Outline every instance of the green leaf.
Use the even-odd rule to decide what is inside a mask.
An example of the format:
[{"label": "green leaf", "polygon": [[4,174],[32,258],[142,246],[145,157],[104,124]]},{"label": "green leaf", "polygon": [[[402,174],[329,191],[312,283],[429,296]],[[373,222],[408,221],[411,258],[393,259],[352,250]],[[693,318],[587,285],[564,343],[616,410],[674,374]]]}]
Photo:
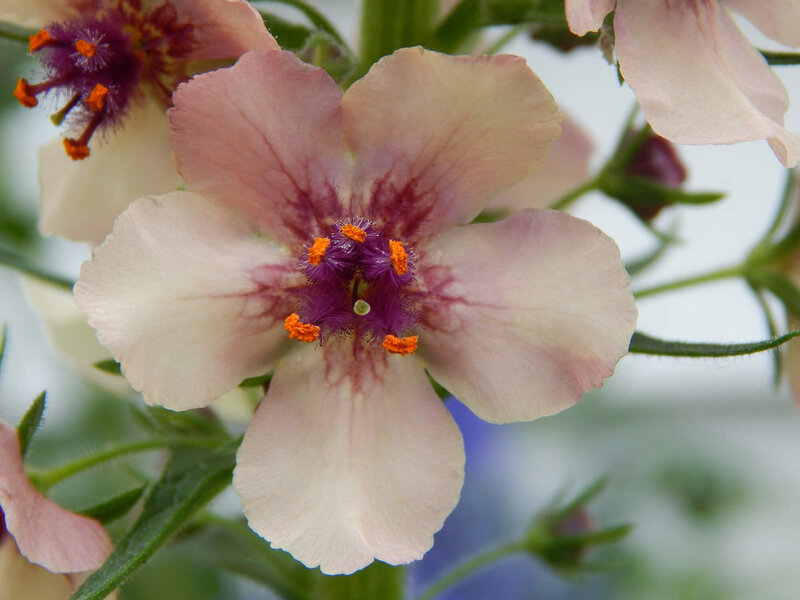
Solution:
[{"label": "green leaf", "polygon": [[22,27],[6,22],[0,21],[0,38],[23,43],[27,46],[30,36],[35,34],[37,30]]},{"label": "green leaf", "polygon": [[800,335],[800,331],[793,331],[773,339],[757,342],[730,344],[696,343],[663,340],[652,337],[637,331],[632,337],[629,348],[629,352],[633,353],[655,355],[696,358],[708,357],[713,358],[746,355],[773,349]]},{"label": "green leaf", "polygon": [[250,529],[244,521],[233,521],[209,514],[197,519],[198,530],[185,536],[174,546],[177,551],[199,563],[212,568],[219,568],[249,579],[270,589],[279,597],[285,600],[304,600],[309,598],[306,591],[310,586],[310,580],[316,578],[326,578],[317,570],[310,570],[284,552],[272,549],[269,544]]},{"label": "green leaf", "polygon": [[46,392],[43,391],[34,401],[28,409],[18,425],[17,430],[20,446],[21,454],[23,458],[26,454],[31,440],[41,422],[45,407],[45,400]]},{"label": "green leaf", "polygon": [[87,579],[70,600],[102,600],[128,578],[176,533],[196,511],[204,506],[230,484],[231,476],[235,463],[235,455],[239,440],[217,449],[176,449],[167,464],[162,475],[144,504],[143,512],[126,535],[119,541],[104,565]]},{"label": "green leaf", "polygon": [[766,60],[768,64],[775,66],[797,65],[800,64],[800,53],[776,52],[760,50],[760,52]]},{"label": "green leaf", "polygon": [[115,520],[127,514],[139,500],[146,489],[147,485],[143,485],[132,489],[85,509],[77,511],[80,514],[97,520],[105,524]]},{"label": "green leaf", "polygon": [[119,363],[113,359],[106,359],[93,363],[94,367],[104,372],[114,375],[122,375],[120,362]]},{"label": "green leaf", "polygon": [[264,24],[279,44],[282,49],[295,52],[304,46],[308,38],[314,31],[304,26],[291,23],[281,18],[266,12],[260,11]]},{"label": "green leaf", "polygon": [[698,205],[714,203],[723,198],[725,194],[717,192],[687,192],[680,189],[667,186],[650,179],[636,176],[613,175],[607,172],[599,179],[599,189],[608,196],[619,199],[628,206],[654,207],[678,204],[689,204]]},{"label": "green leaf", "polygon": [[447,398],[453,395],[443,386],[432,377],[428,371],[425,372],[436,394],[443,400]]},{"label": "green leaf", "polygon": [[4,265],[11,268],[44,281],[71,291],[75,283],[74,281],[48,272],[41,268],[32,264],[24,257],[16,253],[0,247],[0,265]]}]

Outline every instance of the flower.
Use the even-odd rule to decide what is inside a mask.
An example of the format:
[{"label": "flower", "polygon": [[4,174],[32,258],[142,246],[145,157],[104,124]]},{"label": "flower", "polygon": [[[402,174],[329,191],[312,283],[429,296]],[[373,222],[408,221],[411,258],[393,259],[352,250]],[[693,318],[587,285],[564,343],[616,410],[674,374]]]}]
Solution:
[{"label": "flower", "polygon": [[800,47],[800,5],[795,2],[758,2],[751,0],[671,0],[643,2],[636,0],[566,0],[566,13],[570,28],[577,36],[599,29],[606,15],[616,7],[614,26],[616,51],[622,76],[634,91],[648,121],[656,133],[676,143],[695,144],[729,144],[766,138],[782,164],[794,167],[800,159],[800,137],[787,131],[782,124],[789,102],[785,88],[757,50],[753,48],[735,24],[727,8],[734,10],[749,20],[767,36],[787,46]]},{"label": "flower", "polygon": [[589,162],[594,148],[591,140],[578,124],[568,117],[564,117],[561,134],[554,140],[549,153],[540,168],[511,188],[497,195],[489,204],[488,210],[505,213],[526,208],[548,208],[562,196],[587,180],[589,175]]},{"label": "flower", "polygon": [[523,178],[541,162],[559,130],[555,102],[519,56],[454,57],[411,47],[384,58],[343,94],[325,71],[302,63],[290,53],[248,52],[233,67],[202,75],[178,87],[169,119],[178,168],[191,191],[139,199],[117,219],[113,231],[82,268],[75,299],[132,384],[148,401],[179,410],[202,406],[243,380],[274,368],[274,375],[239,448],[233,482],[251,527],[278,548],[327,573],[351,573],[377,559],[397,565],[420,558],[457,501],[463,478],[464,449],[457,426],[429,384],[425,369],[481,418],[498,423],[529,419],[563,410],[602,382],[627,349],[637,315],[616,244],[589,223],[556,211],[522,211],[498,223],[468,225],[497,193]]},{"label": "flower", "polygon": [[[131,200],[148,193],[162,193],[176,189],[179,180],[172,163],[165,116],[174,87],[193,73],[216,65],[213,61],[233,59],[250,49],[279,49],[256,10],[243,0],[43,0],[30,2],[0,1],[0,18],[20,25],[44,27],[30,38],[30,52],[39,57],[44,71],[34,83],[19,78],[14,95],[26,107],[35,107],[43,96],[57,97],[63,104],[51,117],[55,124],[66,123],[69,136],[40,150],[40,179],[42,190],[40,228],[44,234],[60,234],[71,239],[99,243],[111,229],[113,220]],[[99,144],[97,138],[106,137],[105,144]]]},{"label": "flower", "polygon": [[35,598],[39,600],[67,600],[89,572],[99,568],[111,551],[111,542],[103,527],[94,520],[69,512],[38,493],[25,476],[17,433],[10,425],[0,419],[0,582],[0,600],[18,600],[22,598]]}]

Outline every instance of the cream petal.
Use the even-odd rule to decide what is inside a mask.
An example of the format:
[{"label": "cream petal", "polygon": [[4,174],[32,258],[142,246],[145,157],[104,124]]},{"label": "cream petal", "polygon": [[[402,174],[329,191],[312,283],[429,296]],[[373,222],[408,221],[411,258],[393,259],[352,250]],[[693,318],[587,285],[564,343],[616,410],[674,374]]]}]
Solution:
[{"label": "cream petal", "polygon": [[622,74],[635,93],[647,119],[658,134],[678,143],[695,144],[723,144],[768,138],[774,151],[785,165],[792,166],[800,160],[800,139],[783,128],[783,116],[788,106],[788,98],[783,85],[717,2],[641,2],[637,0],[619,0],[615,20],[616,48]]},{"label": "cream petal", "polygon": [[550,152],[541,167],[512,188],[495,197],[487,208],[491,211],[509,212],[528,208],[546,208],[550,206],[563,195],[585,181],[589,175],[589,161],[594,147],[589,138],[574,120],[566,117],[562,123],[562,134],[553,142]]},{"label": "cream petal", "polygon": [[110,358],[109,351],[98,342],[95,332],[88,324],[85,316],[78,308],[70,291],[66,290],[24,275],[22,279],[26,294],[39,317],[49,341],[58,354],[82,377],[105,390],[118,395],[131,394],[131,389],[124,377],[99,370],[94,364]]},{"label": "cream petal", "polygon": [[606,15],[613,10],[616,0],[566,0],[565,5],[566,15],[568,24],[571,31],[578,36],[582,36],[591,31],[598,31],[601,26]]},{"label": "cream petal", "polygon": [[551,95],[521,57],[506,55],[477,57],[451,56],[418,48],[402,49],[376,63],[365,77],[351,86],[342,100],[345,134],[356,156],[358,189],[353,212],[375,220],[398,239],[419,239],[473,219],[497,193],[517,183],[541,164],[558,132],[561,116]]},{"label": "cream petal", "polygon": [[196,49],[191,54],[191,60],[208,60],[236,58],[250,50],[280,50],[279,46],[265,26],[262,18],[256,9],[244,0],[170,0],[171,4],[176,8],[182,22],[186,22],[191,24]]},{"label": "cream petal", "polygon": [[724,4],[742,15],[752,23],[763,33],[769,37],[789,47],[800,47],[800,2],[796,0],[723,0]]},{"label": "cream petal", "polygon": [[54,21],[64,20],[73,17],[76,13],[75,9],[70,2],[63,0],[0,0],[0,20],[23,27],[40,28],[45,26]]},{"label": "cream petal", "polygon": [[245,379],[267,372],[286,336],[282,326],[283,318],[291,312],[284,291],[295,282],[294,262],[272,243],[254,233],[248,223],[209,200],[189,192],[175,192],[166,196],[137,199],[117,220],[113,231],[83,266],[75,292],[76,303],[86,313],[100,340],[120,363],[131,385],[143,393],[147,402],[178,410],[204,406]]},{"label": "cream petal", "polygon": [[314,235],[322,232],[323,221],[343,216],[338,192],[349,169],[341,130],[340,89],[323,70],[306,65],[289,52],[253,52],[245,55],[232,67],[201,75],[178,87],[173,99],[175,106],[169,113],[170,128],[179,170],[189,188],[242,212],[264,232],[274,238],[295,246],[313,240]]},{"label": "cream petal", "polygon": [[38,493],[25,476],[16,430],[6,423],[0,420],[0,505],[4,514],[6,527],[15,540],[21,554],[30,561],[55,573],[72,573],[96,569],[102,565],[111,550],[111,542],[103,527],[94,520],[71,513]]},{"label": "cream petal", "polygon": [[391,356],[376,347],[361,348],[356,356],[350,342],[333,341],[321,349],[310,345],[287,357],[278,367],[266,397],[260,404],[239,450],[233,483],[251,527],[275,547],[286,550],[310,568],[319,565],[324,574],[352,573],[377,559],[395,565],[418,559],[432,546],[434,534],[457,503],[463,479],[464,457],[462,440],[457,426],[429,384],[421,366],[413,357]]},{"label": "cream petal", "polygon": [[424,324],[417,353],[435,378],[482,419],[498,423],[532,419],[563,410],[578,401],[583,393],[602,385],[603,379],[611,375],[618,360],[626,353],[635,325],[637,312],[628,286],[629,282],[614,241],[587,222],[557,211],[526,210],[516,213],[501,222],[466,226],[443,235],[431,244],[424,260],[436,266],[421,274],[428,296],[423,305]]},{"label": "cream petal", "polygon": [[67,156],[59,138],[41,148],[39,174],[41,193],[39,228],[44,235],[57,234],[76,241],[86,241],[98,245],[111,230],[114,219],[136,198],[149,194],[162,194],[176,189],[179,181],[172,159],[164,107],[153,99],[149,99],[132,109],[120,128],[109,134],[108,139],[92,139],[90,143],[91,155],[82,161],[74,161]]},{"label": "cream petal", "polygon": [[0,543],[0,600],[68,600],[74,590],[67,575],[51,572],[40,566],[32,564],[20,555],[13,540],[10,536],[6,536]]}]

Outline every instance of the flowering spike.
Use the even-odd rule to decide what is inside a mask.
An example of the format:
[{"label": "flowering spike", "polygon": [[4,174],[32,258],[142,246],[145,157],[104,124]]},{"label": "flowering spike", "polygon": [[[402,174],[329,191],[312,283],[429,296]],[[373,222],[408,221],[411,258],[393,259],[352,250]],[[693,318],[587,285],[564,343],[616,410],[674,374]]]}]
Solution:
[{"label": "flowering spike", "polygon": [[365,241],[366,237],[366,233],[363,229],[351,224],[347,224],[341,227],[341,233],[348,238],[354,241],[361,243]]},{"label": "flowering spike", "polygon": [[97,83],[93,88],[88,96],[85,100],[86,105],[93,111],[98,112],[104,109],[106,98],[110,90],[104,85]]},{"label": "flowering spike", "polygon": [[408,264],[407,260],[408,256],[403,244],[401,241],[391,240],[389,242],[390,257],[395,271],[398,275],[404,275],[408,270]]},{"label": "flowering spike", "polygon": [[63,139],[64,148],[68,156],[74,160],[82,160],[89,156],[90,151],[87,145],[80,142],[80,141],[68,138]]},{"label": "flowering spike", "polygon": [[34,95],[30,85],[24,78],[19,78],[13,93],[13,96],[24,106],[30,108],[35,107],[38,103],[38,101]]},{"label": "flowering spike", "polygon": [[326,251],[330,244],[330,238],[316,238],[313,244],[309,249],[308,262],[314,266],[319,265]]},{"label": "flowering spike", "polygon": [[309,343],[318,339],[321,327],[310,324],[304,323],[300,320],[298,313],[291,313],[285,320],[284,327],[289,333],[290,338]]},{"label": "flowering spike", "polygon": [[29,52],[33,53],[37,51],[51,42],[51,36],[47,31],[42,29],[29,37]]},{"label": "flowering spike", "polygon": [[403,356],[414,353],[418,345],[418,336],[398,337],[391,334],[387,334],[382,343],[382,347],[392,354],[399,354]]},{"label": "flowering spike", "polygon": [[92,58],[95,54],[97,49],[96,45],[82,39],[78,39],[74,45],[78,53],[87,58]]}]

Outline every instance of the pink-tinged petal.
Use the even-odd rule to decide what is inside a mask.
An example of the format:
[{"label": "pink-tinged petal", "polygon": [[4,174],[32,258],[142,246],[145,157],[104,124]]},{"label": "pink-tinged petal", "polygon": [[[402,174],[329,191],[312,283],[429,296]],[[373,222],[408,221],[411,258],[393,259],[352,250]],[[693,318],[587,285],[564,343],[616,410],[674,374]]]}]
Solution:
[{"label": "pink-tinged petal", "polygon": [[276,239],[295,246],[313,240],[314,234],[322,232],[321,222],[343,216],[337,191],[349,169],[341,130],[340,89],[323,70],[307,65],[288,52],[255,52],[244,55],[233,67],[204,74],[178,87],[173,97],[175,107],[169,111],[170,128],[179,171],[190,189],[208,196],[243,213],[265,233]]},{"label": "pink-tinged petal", "polygon": [[553,142],[550,152],[541,167],[512,188],[494,198],[488,207],[490,211],[510,212],[527,208],[546,208],[550,206],[563,195],[585,181],[589,175],[589,161],[594,148],[592,142],[576,122],[567,117],[562,123],[562,134]]},{"label": "pink-tinged petal", "polygon": [[35,28],[41,28],[54,21],[63,20],[74,16],[75,10],[69,1],[62,0],[0,0],[0,20],[19,26]]},{"label": "pink-tinged petal", "polygon": [[68,600],[74,591],[68,575],[53,573],[40,566],[32,564],[20,555],[13,540],[10,536],[6,536],[0,543],[0,600]]},{"label": "pink-tinged petal", "polygon": [[94,520],[71,513],[38,493],[25,476],[16,430],[0,420],[0,506],[4,514],[6,528],[14,538],[21,554],[30,561],[55,573],[72,573],[96,569],[102,565],[111,550],[111,542],[103,527]]},{"label": "pink-tinged petal", "polygon": [[196,48],[191,55],[192,60],[208,60],[236,58],[250,50],[280,50],[279,46],[265,26],[262,18],[256,9],[244,0],[169,0],[176,9],[182,22],[191,23],[193,39]]},{"label": "pink-tinged petal", "polygon": [[154,100],[148,100],[132,109],[123,126],[111,133],[107,139],[92,139],[90,143],[91,158],[81,161],[74,161],[66,155],[61,138],[40,148],[39,176],[41,188],[39,230],[46,235],[54,234],[78,241],[87,241],[95,245],[99,244],[111,230],[114,220],[134,199],[149,194],[161,194],[175,190],[180,182],[173,162],[164,107]]},{"label": "pink-tinged petal", "polygon": [[291,309],[285,306],[285,289],[296,282],[294,262],[266,239],[257,235],[246,222],[201,196],[186,192],[176,192],[164,196],[138,199],[116,220],[113,232],[83,266],[75,292],[76,303],[86,313],[102,344],[109,349],[133,387],[143,393],[146,401],[179,410],[204,406],[247,378],[266,373],[286,336],[281,323]]},{"label": "pink-tinged petal", "polygon": [[377,347],[362,347],[355,357],[351,342],[334,340],[322,350],[309,344],[279,363],[266,398],[260,404],[238,453],[233,483],[251,527],[275,547],[286,550],[309,567],[319,566],[324,574],[352,573],[377,559],[394,565],[419,559],[432,545],[434,534],[457,503],[463,479],[464,456],[462,440],[457,426],[431,387],[419,362],[412,357],[391,356]]},{"label": "pink-tinged petal", "polygon": [[374,64],[367,75],[347,90],[342,102],[345,133],[356,157],[358,187],[353,213],[370,218],[400,239],[422,239],[452,226],[469,222],[500,192],[514,185],[541,164],[558,133],[561,116],[551,95],[521,57],[506,55],[477,57],[451,56],[418,48],[402,49]]},{"label": "pink-tinged petal", "polygon": [[782,125],[789,99],[781,82],[734,24],[729,14],[715,2],[642,2],[638,0],[619,0],[615,20],[616,48],[622,74],[635,93],[647,119],[658,134],[675,142],[688,144],[733,143],[766,138],[784,165],[791,166],[800,161],[800,138],[786,131]]},{"label": "pink-tinged petal", "polygon": [[614,241],[587,222],[557,211],[528,210],[516,213],[501,222],[466,226],[443,235],[429,246],[427,260],[438,266],[423,275],[429,294],[423,305],[425,328],[421,331],[418,353],[433,376],[482,419],[499,423],[531,419],[561,411],[578,401],[585,392],[602,385],[603,379],[611,375],[618,360],[626,353],[637,315],[627,276]]},{"label": "pink-tinged petal", "polygon": [[565,5],[566,15],[568,24],[571,31],[578,36],[582,36],[591,31],[598,31],[601,26],[606,15],[613,10],[616,0],[566,0]]},{"label": "pink-tinged petal", "polygon": [[800,47],[800,2],[796,0],[723,0],[725,5],[741,14],[757,27],[760,31],[769,37],[787,46],[794,47]]}]

